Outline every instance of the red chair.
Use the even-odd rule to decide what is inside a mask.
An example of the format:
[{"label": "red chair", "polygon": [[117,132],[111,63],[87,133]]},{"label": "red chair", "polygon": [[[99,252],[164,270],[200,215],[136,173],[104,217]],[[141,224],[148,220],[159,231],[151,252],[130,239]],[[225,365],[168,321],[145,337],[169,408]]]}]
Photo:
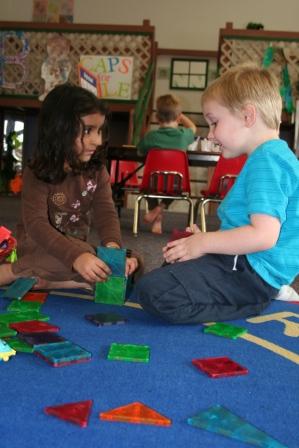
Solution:
[{"label": "red chair", "polygon": [[148,152],[144,168],[143,176],[140,188],[140,193],[135,201],[133,229],[133,233],[136,237],[138,233],[138,226],[140,205],[142,200],[148,198],[183,200],[189,202],[189,225],[193,225],[194,213],[194,206],[190,196],[191,191],[190,186],[189,170],[188,159],[186,153],[180,150],[172,149],[153,149]]},{"label": "red chair", "polygon": [[137,172],[139,164],[137,162],[129,161],[119,161],[117,166],[117,160],[112,160],[111,165],[110,174],[111,184],[119,183],[124,179],[128,177],[128,179],[123,186],[128,187],[139,187],[140,183],[137,177]]},{"label": "red chair", "polygon": [[198,208],[200,208],[201,225],[201,231],[206,232],[206,217],[205,208],[208,203],[220,203],[226,195],[233,185],[238,175],[242,169],[247,159],[247,155],[242,155],[238,157],[230,159],[226,159],[221,155],[215,169],[207,190],[201,190],[203,197],[196,201],[195,208],[195,216],[197,216]]}]

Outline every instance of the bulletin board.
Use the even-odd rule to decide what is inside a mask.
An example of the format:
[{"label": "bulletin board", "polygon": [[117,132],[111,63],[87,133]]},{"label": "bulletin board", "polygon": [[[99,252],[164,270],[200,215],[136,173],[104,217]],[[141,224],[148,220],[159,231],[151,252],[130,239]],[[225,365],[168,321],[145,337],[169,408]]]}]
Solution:
[{"label": "bulletin board", "polygon": [[44,89],[44,81],[41,76],[42,66],[49,56],[47,49],[47,44],[50,39],[62,38],[69,43],[68,60],[68,81],[78,84],[78,64],[82,55],[126,56],[134,59],[131,92],[131,100],[137,101],[148,71],[155,58],[154,28],[146,19],[141,26],[106,25],[41,23],[15,22],[0,22],[0,105],[14,105],[38,107],[40,103],[38,99]]},{"label": "bulletin board", "polygon": [[[298,97],[298,89],[296,88],[299,78],[299,32],[268,31],[262,30],[233,29],[232,23],[227,23],[226,28],[220,29],[219,40],[218,66],[220,75],[230,68],[237,65],[248,62],[256,62],[261,66],[266,49],[271,46],[281,49],[287,64],[294,98]],[[281,70],[277,65],[276,70]],[[273,69],[275,72],[275,65]]]}]

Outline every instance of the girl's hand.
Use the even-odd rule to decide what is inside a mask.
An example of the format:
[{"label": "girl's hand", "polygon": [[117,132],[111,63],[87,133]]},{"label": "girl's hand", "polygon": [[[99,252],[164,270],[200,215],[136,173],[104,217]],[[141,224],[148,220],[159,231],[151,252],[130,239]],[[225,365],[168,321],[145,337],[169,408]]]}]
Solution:
[{"label": "girl's hand", "polygon": [[137,258],[131,257],[130,258],[126,258],[126,270],[125,274],[127,277],[133,273],[134,272],[135,272],[138,267],[138,262]]},{"label": "girl's hand", "polygon": [[111,275],[111,271],[107,265],[101,260],[93,254],[87,252],[82,254],[74,261],[73,265],[73,269],[79,273],[86,281],[92,283],[97,282],[101,282],[106,281],[108,276]]},{"label": "girl's hand", "polygon": [[163,255],[166,262],[169,263],[180,262],[201,257],[206,254],[200,249],[203,234],[199,231],[190,237],[185,238],[170,242],[163,248]]}]

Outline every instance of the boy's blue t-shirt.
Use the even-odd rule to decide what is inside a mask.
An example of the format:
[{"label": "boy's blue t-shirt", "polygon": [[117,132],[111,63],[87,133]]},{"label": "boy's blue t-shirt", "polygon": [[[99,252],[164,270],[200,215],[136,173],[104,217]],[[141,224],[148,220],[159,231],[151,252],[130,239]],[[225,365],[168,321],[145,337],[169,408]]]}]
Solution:
[{"label": "boy's blue t-shirt", "polygon": [[285,141],[277,139],[268,141],[258,147],[249,157],[231,190],[221,204],[218,210],[218,215],[221,221],[221,230],[225,230],[243,226],[250,224],[250,214],[265,214],[278,218],[281,225],[280,235],[275,246],[267,250],[246,255],[248,261],[254,270],[269,284],[278,289],[283,285],[290,284],[299,273],[299,163],[296,157],[289,148]]}]

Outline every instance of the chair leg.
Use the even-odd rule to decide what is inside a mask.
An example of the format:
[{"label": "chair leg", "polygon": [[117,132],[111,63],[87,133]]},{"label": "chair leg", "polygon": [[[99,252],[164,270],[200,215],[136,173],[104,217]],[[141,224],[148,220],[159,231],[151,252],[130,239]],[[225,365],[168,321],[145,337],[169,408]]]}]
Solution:
[{"label": "chair leg", "polygon": [[200,206],[201,227],[202,232],[206,232],[206,219],[205,206],[210,203],[221,203],[221,200],[217,199],[214,199],[208,198],[203,200],[202,199]]},{"label": "chair leg", "polygon": [[202,199],[197,199],[194,206],[194,214],[195,220],[197,219],[199,207],[201,202],[202,202],[203,199],[201,198]]},{"label": "chair leg", "polygon": [[187,198],[187,200],[189,204],[189,222],[188,224],[190,228],[194,223],[194,204],[191,198]]},{"label": "chair leg", "polygon": [[205,233],[206,231],[206,220],[205,209],[205,205],[210,202],[209,199],[208,199],[201,201],[200,208],[201,228],[201,231]]},{"label": "chair leg", "polygon": [[133,229],[133,235],[136,236],[138,235],[139,214],[140,204],[144,196],[143,195],[139,195],[136,199],[135,201],[134,212]]}]

